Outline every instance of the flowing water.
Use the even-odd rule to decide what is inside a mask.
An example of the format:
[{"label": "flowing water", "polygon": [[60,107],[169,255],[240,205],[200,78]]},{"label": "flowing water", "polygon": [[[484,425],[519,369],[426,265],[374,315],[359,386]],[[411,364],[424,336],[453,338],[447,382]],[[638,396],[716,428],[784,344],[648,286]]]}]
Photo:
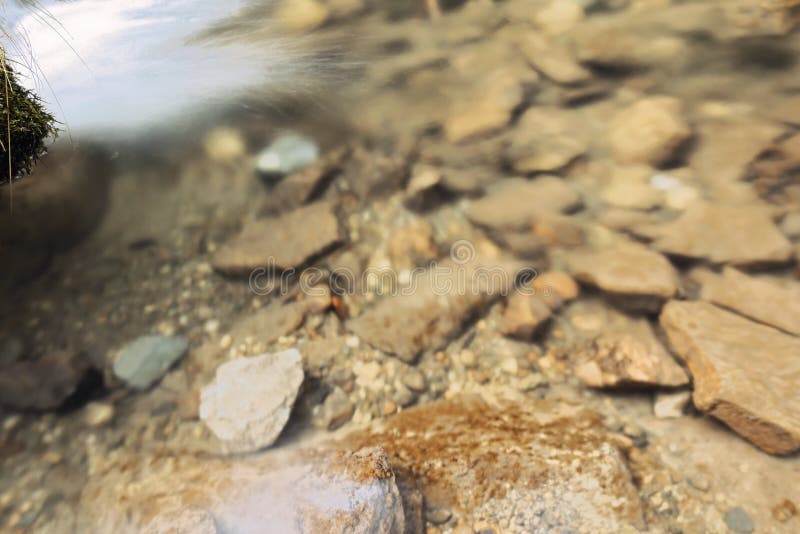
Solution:
[{"label": "flowing water", "polygon": [[[746,0],[116,0],[2,2],[3,47],[26,87],[37,92],[61,123],[61,133],[30,175],[0,187],[0,526],[6,532],[223,532],[346,531],[341,521],[359,524],[362,532],[524,532],[797,532],[800,528],[800,393],[800,36],[798,3]],[[316,448],[359,453],[332,457]]]}]

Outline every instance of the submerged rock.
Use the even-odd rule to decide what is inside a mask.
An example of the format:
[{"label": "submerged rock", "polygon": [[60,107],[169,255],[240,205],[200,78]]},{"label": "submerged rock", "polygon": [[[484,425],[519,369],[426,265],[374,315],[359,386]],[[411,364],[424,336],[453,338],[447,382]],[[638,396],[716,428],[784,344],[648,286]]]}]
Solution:
[{"label": "submerged rock", "polygon": [[786,454],[800,450],[800,389],[796,388],[800,380],[798,357],[800,353],[800,339],[746,319],[705,302],[686,302],[672,301],[663,308],[660,321],[676,354],[690,367],[694,385],[693,401],[697,408],[721,420],[735,431],[767,452],[775,454]]},{"label": "submerged rock", "polygon": [[166,336],[150,335],[141,337],[123,348],[113,367],[114,375],[134,389],[143,390],[147,389],[159,381],[174,364],[186,354],[189,345],[187,339],[179,336]]},{"label": "submerged rock", "polygon": [[692,258],[705,259],[715,263],[728,263],[739,266],[757,264],[780,263],[788,261],[792,255],[791,244],[775,225],[766,208],[759,205],[744,206],[695,202],[676,220],[665,224],[655,229],[654,248],[668,254]]},{"label": "submerged rock", "polygon": [[295,348],[284,351],[230,361],[218,366],[214,380],[202,390],[199,411],[199,416],[220,440],[225,451],[232,453],[252,452],[269,446],[276,440],[287,422],[304,377],[301,354]]},{"label": "submerged rock", "polygon": [[800,285],[796,284],[783,287],[776,283],[746,275],[735,269],[729,267],[724,269],[722,276],[709,273],[702,276],[701,298],[737,312],[752,319],[792,334],[800,336]]},{"label": "submerged rock", "polygon": [[256,169],[265,179],[272,181],[301,170],[315,162],[320,156],[319,147],[313,139],[296,134],[291,133],[282,135],[277,138],[257,156]]},{"label": "submerged rock", "polygon": [[57,408],[63,404],[77,389],[90,367],[88,358],[83,354],[70,351],[61,351],[48,354],[35,360],[20,360],[0,367],[0,404],[13,409],[30,410],[47,410]]},{"label": "submerged rock", "polygon": [[625,163],[642,163],[657,166],[668,162],[677,156],[677,152],[691,138],[692,132],[682,115],[682,104],[677,98],[664,96],[655,96],[640,100],[623,110],[613,119],[609,134],[611,144],[616,160]]},{"label": "submerged rock", "polygon": [[[301,265],[314,256],[328,250],[340,241],[339,224],[331,205],[324,203],[315,203],[277,217],[247,222],[239,234],[225,243],[217,250],[212,259],[212,266],[218,271],[233,275],[251,275],[255,269],[263,269],[265,275],[274,274],[268,272],[272,268],[280,271]],[[269,279],[265,278],[262,282],[267,283]]]},{"label": "submerged rock", "polygon": [[600,388],[626,386],[657,386],[674,387],[689,384],[689,378],[684,370],[675,361],[656,337],[647,320],[630,321],[630,329],[603,334],[594,340],[581,363],[576,366],[575,374],[587,386]]},{"label": "submerged rock", "polygon": [[567,254],[565,258],[568,271],[579,281],[595,286],[616,299],[625,307],[646,310],[658,309],[663,301],[674,296],[679,287],[678,273],[664,256],[635,242],[627,242],[598,250],[585,252],[581,251]]}]

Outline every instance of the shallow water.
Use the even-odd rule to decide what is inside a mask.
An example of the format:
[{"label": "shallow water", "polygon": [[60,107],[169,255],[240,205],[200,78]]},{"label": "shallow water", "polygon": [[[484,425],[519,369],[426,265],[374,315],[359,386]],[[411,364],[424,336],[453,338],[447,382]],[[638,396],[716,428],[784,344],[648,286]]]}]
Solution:
[{"label": "shallow water", "polygon": [[[35,86],[65,120],[67,131],[31,175],[0,189],[0,528],[13,532],[134,531],[171,525],[176,516],[199,526],[244,525],[247,532],[269,532],[270,507],[259,496],[285,492],[284,471],[319,490],[283,499],[293,519],[298,500],[311,511],[311,530],[327,532],[336,509],[370,522],[392,514],[360,499],[386,490],[385,464],[345,464],[308,448],[384,447],[400,488],[418,487],[427,512],[405,493],[405,523],[430,532],[635,532],[745,532],[797,532],[800,521],[798,390],[800,271],[800,42],[795,11],[767,11],[759,1],[579,0],[442,1],[442,18],[426,10],[426,2],[290,0],[289,4],[82,0],[43,4],[58,26],[12,14],[26,29],[39,69]],[[302,354],[303,387],[292,391],[274,444],[257,432],[261,411],[280,402],[242,377],[216,389],[217,404],[201,400],[224,363],[292,349]],[[142,336],[179,336],[189,349],[154,372],[151,385],[120,375],[120,355]],[[263,151],[285,132],[301,156],[319,159],[287,176],[262,168],[281,160]],[[535,293],[494,293],[484,278],[464,289],[485,266],[510,288],[533,277]],[[351,509],[325,484],[329,470],[353,476]],[[316,467],[310,480],[292,467],[298,457]],[[696,305],[694,322],[680,323],[682,305]],[[245,436],[225,437],[218,430],[240,424]],[[230,455],[262,440],[263,451]],[[442,293],[434,276],[455,283]],[[530,435],[535,451],[513,440]],[[289,282],[262,285],[269,275]],[[274,389],[294,384],[289,374]]]}]

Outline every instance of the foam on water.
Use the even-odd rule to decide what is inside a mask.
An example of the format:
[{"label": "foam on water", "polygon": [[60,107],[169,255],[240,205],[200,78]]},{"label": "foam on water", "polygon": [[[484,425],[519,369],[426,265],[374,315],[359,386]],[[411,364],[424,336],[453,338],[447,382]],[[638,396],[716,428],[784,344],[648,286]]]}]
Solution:
[{"label": "foam on water", "polygon": [[[267,20],[268,0],[105,0],[45,1],[0,2],[0,21],[5,29],[3,44],[30,88],[35,89],[72,133],[127,131],[166,124],[196,112],[199,108],[220,103],[246,90],[285,84],[302,65],[301,55],[293,52],[289,42],[279,39],[260,39],[249,44],[240,39],[198,38],[201,33],[246,8]],[[265,28],[267,22],[254,24],[251,16],[246,31]]]}]

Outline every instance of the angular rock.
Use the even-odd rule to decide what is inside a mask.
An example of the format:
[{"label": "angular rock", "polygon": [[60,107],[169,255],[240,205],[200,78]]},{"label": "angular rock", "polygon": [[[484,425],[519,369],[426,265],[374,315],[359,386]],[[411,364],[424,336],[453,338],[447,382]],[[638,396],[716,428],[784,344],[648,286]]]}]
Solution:
[{"label": "angular rock", "polygon": [[655,335],[648,321],[643,319],[631,320],[629,329],[602,334],[593,341],[584,355],[582,360],[575,368],[575,375],[587,386],[599,388],[611,388],[623,386],[652,386],[675,387],[689,384],[689,378],[684,370],[667,351]]},{"label": "angular rock", "polygon": [[508,125],[512,117],[512,113],[522,102],[524,95],[522,86],[517,76],[508,69],[499,69],[482,79],[471,93],[456,103],[452,112],[445,120],[443,125],[446,138],[451,142],[461,142],[470,138],[495,132]]},{"label": "angular rock", "polygon": [[48,354],[35,360],[20,360],[0,366],[0,405],[19,410],[47,410],[59,407],[76,391],[81,381],[90,367],[88,358],[84,354],[68,351],[61,351]]},{"label": "angular rock", "polygon": [[619,446],[605,432],[598,416],[579,407],[542,401],[512,401],[487,395],[485,399],[478,396],[462,396],[409,409],[390,419],[382,429],[355,434],[346,440],[356,449],[365,444],[380,443],[385,447],[397,472],[411,477],[425,497],[426,508],[455,510],[467,524],[474,524],[480,519],[497,525],[513,509],[516,528],[522,532],[619,532],[631,527],[644,527],[639,497]]},{"label": "angular rock", "polygon": [[241,343],[250,338],[265,344],[270,344],[282,336],[286,336],[297,329],[303,323],[304,313],[302,302],[294,302],[285,304],[274,302],[266,307],[245,316],[233,324],[230,331],[230,335],[233,343]]},{"label": "angular rock", "polygon": [[322,404],[315,408],[314,419],[314,424],[319,427],[328,430],[334,430],[340,427],[351,419],[355,411],[355,407],[341,388],[336,387],[327,396]]},{"label": "angular rock", "polygon": [[721,276],[708,273],[702,277],[701,298],[739,313],[754,320],[782,330],[788,333],[800,336],[800,285],[795,284],[784,287],[776,283],[749,276],[733,268],[725,267]]},{"label": "angular rock", "polygon": [[242,231],[219,248],[214,255],[211,262],[213,267],[222,273],[234,275],[249,275],[257,269],[263,269],[267,275],[270,269],[284,270],[302,265],[311,258],[328,250],[341,241],[338,222],[331,205],[324,203],[315,203],[277,217],[246,222]]},{"label": "angular rock", "polygon": [[692,131],[682,115],[682,103],[674,97],[655,96],[642,99],[618,113],[611,123],[609,137],[615,159],[622,163],[642,163],[657,166],[669,162],[691,137]]},{"label": "angular rock", "polygon": [[663,301],[675,295],[679,286],[678,273],[665,257],[635,242],[617,244],[600,250],[586,252],[582,251],[569,253],[565,257],[567,269],[577,280],[597,287],[604,292],[618,299],[620,304],[631,308],[649,310],[657,309]]},{"label": "angular rock", "polygon": [[178,336],[169,336],[150,335],[140,337],[122,349],[113,366],[114,375],[131,387],[138,390],[146,390],[159,381],[173,365],[185,355],[189,346],[188,339]]},{"label": "angular rock", "polygon": [[277,353],[269,353],[258,356],[229,361],[219,366],[214,380],[202,390],[199,416],[219,439],[225,451],[231,453],[252,452],[269,446],[276,440],[287,422],[304,377],[301,354],[295,348]]},{"label": "angular rock", "polygon": [[557,83],[567,85],[574,85],[584,83],[591,79],[592,75],[590,71],[579,64],[567,48],[555,45],[550,41],[537,34],[530,32],[517,44],[523,54],[533,67],[543,75]]},{"label": "angular rock", "polygon": [[697,408],[721,420],[735,431],[765,451],[774,454],[786,454],[800,450],[800,389],[796,388],[800,380],[800,367],[798,357],[800,353],[800,339],[759,324],[705,302],[684,302],[672,301],[664,307],[660,320],[674,351],[688,366],[692,374],[694,386],[693,401]]},{"label": "angular rock", "polygon": [[676,220],[654,229],[655,239],[653,247],[667,254],[707,260],[716,263],[728,263],[738,266],[786,262],[792,257],[792,249],[791,244],[775,225],[766,209],[762,209],[758,206],[741,206],[698,202],[693,204]]},{"label": "angular rock", "polygon": [[655,172],[651,167],[644,165],[634,165],[615,168],[610,181],[603,190],[600,197],[605,203],[615,207],[645,210],[649,210],[662,204],[665,199],[665,194],[652,186],[651,179]]},{"label": "angular rock", "polygon": [[199,457],[195,456],[128,458],[120,465],[106,466],[95,474],[81,495],[81,512],[77,532],[143,532],[156,533],[179,532],[277,532],[291,534],[403,534],[405,522],[403,504],[390,463],[383,449],[371,446],[357,451],[306,451],[299,453],[268,454],[239,458]]},{"label": "angular rock", "polygon": [[576,133],[572,126],[570,115],[562,110],[553,108],[532,107],[523,114],[514,131],[510,144],[505,152],[505,156],[515,171],[523,174],[557,172],[570,164],[586,152],[587,146],[581,135]]},{"label": "angular rock", "polygon": [[554,214],[574,209],[581,205],[581,196],[567,182],[555,176],[542,176],[531,180],[516,178],[504,180],[484,197],[473,202],[466,209],[467,216],[474,224],[500,230],[509,229],[526,228],[535,222],[539,216]]},{"label": "angular rock", "polygon": [[530,340],[552,315],[552,309],[539,295],[527,295],[516,293],[509,298],[502,316],[499,328],[502,334],[525,340]]},{"label": "angular rock", "polygon": [[[513,274],[508,265],[497,262],[480,262],[468,256],[476,251],[465,244],[464,251],[454,250],[453,254],[456,259],[442,262],[416,279],[412,287],[402,288],[395,294],[382,299],[372,308],[348,323],[349,329],[376,348],[395,355],[404,361],[412,362],[422,350],[435,350],[441,348],[461,330],[462,326],[492,301],[509,292],[513,281]],[[457,257],[460,252],[465,254],[464,258]]]}]

